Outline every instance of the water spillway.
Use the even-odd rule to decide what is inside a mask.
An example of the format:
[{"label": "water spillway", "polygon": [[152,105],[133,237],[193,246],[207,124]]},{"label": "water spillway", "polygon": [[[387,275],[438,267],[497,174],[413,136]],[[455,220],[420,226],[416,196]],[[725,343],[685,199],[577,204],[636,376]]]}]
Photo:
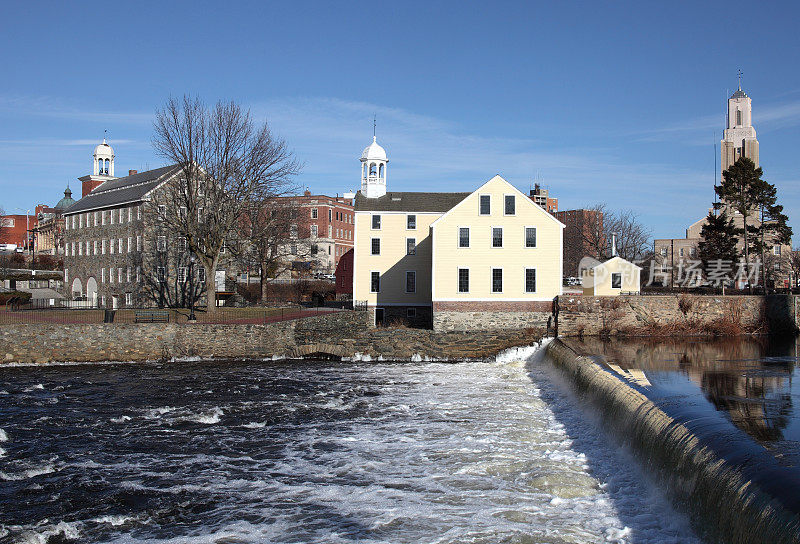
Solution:
[{"label": "water spillway", "polygon": [[[575,342],[556,340],[547,346],[547,357],[568,379],[582,400],[600,411],[603,424],[630,446],[655,480],[666,483],[673,500],[692,516],[695,525],[709,541],[742,544],[800,543],[800,478],[796,442],[786,440],[763,444],[764,436],[774,436],[774,419],[787,417],[786,410],[778,410],[774,418],[767,413],[776,399],[764,399],[764,392],[733,394],[722,374],[735,381],[743,372],[722,373],[718,361],[711,360],[699,379],[708,400],[717,404],[717,409],[728,408],[734,416],[699,410],[705,401],[697,402],[684,386],[676,387],[676,381],[665,380],[666,385],[660,389],[647,379],[659,373],[620,367],[624,355],[590,356],[605,351],[605,347],[584,349]],[[762,380],[775,378],[769,367],[774,361],[758,367]],[[634,345],[628,353],[627,360],[642,359],[641,345]],[[692,364],[681,357],[675,357],[676,366]],[[781,398],[791,406],[791,392]],[[712,380],[722,381],[722,386],[709,387]],[[749,417],[734,417],[743,412]]]}]

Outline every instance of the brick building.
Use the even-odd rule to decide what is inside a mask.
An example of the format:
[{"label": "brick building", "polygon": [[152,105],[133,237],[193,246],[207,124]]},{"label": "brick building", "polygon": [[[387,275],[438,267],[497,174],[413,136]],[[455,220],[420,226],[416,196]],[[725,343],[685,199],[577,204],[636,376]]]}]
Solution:
[{"label": "brick building", "polygon": [[0,244],[11,244],[26,250],[33,249],[33,231],[38,223],[35,215],[19,214],[8,214],[1,217],[2,225],[0,229]]},{"label": "brick building", "polygon": [[603,232],[603,213],[596,210],[582,209],[559,211],[552,214],[565,225],[563,250],[564,276],[577,277],[580,260],[587,255],[599,259],[602,255],[595,255],[596,251],[589,242],[595,238],[597,232]]}]

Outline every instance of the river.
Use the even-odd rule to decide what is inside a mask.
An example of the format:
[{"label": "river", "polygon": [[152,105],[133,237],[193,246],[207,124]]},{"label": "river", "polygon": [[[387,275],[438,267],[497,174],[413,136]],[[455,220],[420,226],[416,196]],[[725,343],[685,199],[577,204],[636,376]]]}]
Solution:
[{"label": "river", "polygon": [[250,542],[589,543],[699,543],[685,516],[673,510],[661,489],[649,482],[628,452],[616,446],[563,388],[539,353],[522,349],[490,361],[457,363],[427,362],[236,361],[153,364],[58,365],[0,368],[0,542],[189,542],[227,544]]}]

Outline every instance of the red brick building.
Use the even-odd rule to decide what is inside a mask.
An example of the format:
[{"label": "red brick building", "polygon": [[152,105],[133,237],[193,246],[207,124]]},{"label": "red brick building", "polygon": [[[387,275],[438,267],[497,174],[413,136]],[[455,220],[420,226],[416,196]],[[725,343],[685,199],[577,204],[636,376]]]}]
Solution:
[{"label": "red brick building", "polygon": [[33,234],[30,232],[37,227],[37,220],[36,215],[14,214],[10,214],[2,216],[2,225],[0,228],[0,244],[13,244],[20,248],[26,249],[33,249]]},{"label": "red brick building", "polygon": [[297,238],[310,245],[310,253],[316,264],[316,271],[333,274],[340,259],[348,250],[353,249],[354,225],[354,217],[352,199],[341,196],[313,195],[308,190],[302,195],[283,198],[292,202],[298,209]]},{"label": "red brick building", "polygon": [[595,252],[590,241],[597,237],[591,233],[603,232],[603,213],[595,210],[578,209],[552,213],[559,221],[566,225],[563,236],[563,272],[566,277],[577,277],[580,260],[585,256],[590,256],[596,258],[600,258]]}]

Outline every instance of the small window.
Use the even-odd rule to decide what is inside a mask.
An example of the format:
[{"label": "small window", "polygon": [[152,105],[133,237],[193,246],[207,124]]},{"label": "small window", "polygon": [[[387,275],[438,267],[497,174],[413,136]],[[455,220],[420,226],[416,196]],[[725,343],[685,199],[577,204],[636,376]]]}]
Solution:
[{"label": "small window", "polygon": [[536,227],[525,227],[525,248],[536,248]]},{"label": "small window", "polygon": [[312,208],[311,211],[311,218],[313,219],[317,219],[318,217],[318,208]]},{"label": "small window", "polygon": [[311,237],[316,238],[318,235],[318,226],[316,225],[311,225],[310,229],[311,231]]},{"label": "small window", "polygon": [[163,267],[159,266],[158,268],[157,266],[157,275],[158,281],[162,283],[166,281],[166,272],[165,267]]},{"label": "small window", "polygon": [[178,282],[181,283],[185,283],[187,280],[187,268],[185,267],[179,267],[178,270]]},{"label": "small window", "polygon": [[502,293],[503,289],[503,269],[492,269],[492,293]]},{"label": "small window", "polygon": [[158,205],[158,213],[162,218],[166,216],[166,205]]},{"label": "small window", "polygon": [[407,250],[407,255],[415,255],[416,253],[416,242],[415,238],[407,238],[406,242]]},{"label": "small window", "polygon": [[469,293],[469,269],[459,268],[458,271],[458,292],[463,293]]},{"label": "small window", "polygon": [[777,246],[777,245],[773,247],[773,255],[778,256],[782,255],[781,254],[781,246]]},{"label": "small window", "polygon": [[128,292],[126,293],[125,294],[125,302],[126,306],[132,306],[133,303],[132,298],[132,293]]},{"label": "small window", "polygon": [[684,248],[680,248],[679,251],[679,255],[680,257],[684,257]]},{"label": "small window", "polygon": [[515,195],[505,195],[504,200],[504,215],[515,215]]},{"label": "small window", "polygon": [[536,293],[536,269],[526,268],[525,271],[525,291],[528,293]]},{"label": "small window", "polygon": [[406,271],[406,293],[415,293],[416,289],[416,271]]},{"label": "small window", "polygon": [[621,289],[622,285],[622,274],[620,273],[612,273],[611,282],[611,287],[615,289]]},{"label": "small window", "polygon": [[661,256],[667,257],[667,249],[666,247],[662,247],[660,251]]},{"label": "small window", "polygon": [[118,283],[123,283],[123,269],[124,268],[120,267],[117,269],[117,273]]},{"label": "small window", "polygon": [[318,253],[318,245],[316,244],[311,244],[310,252],[312,256],[316,256]]},{"label": "small window", "polygon": [[[166,236],[158,236],[157,239],[157,251],[160,252],[165,252],[166,250]],[[111,247],[113,248],[113,242]]]},{"label": "small window", "polygon": [[375,293],[380,292],[380,273],[372,271],[371,274],[370,292]]},{"label": "small window", "polygon": [[480,195],[480,215],[490,215],[490,211],[491,195]]},{"label": "small window", "polygon": [[380,239],[378,238],[372,238],[371,245],[371,254],[374,255],[380,255]]},{"label": "small window", "polygon": [[503,227],[492,227],[492,248],[503,248]]},{"label": "small window", "polygon": [[416,215],[407,215],[407,229],[411,230],[416,229]]},{"label": "small window", "polygon": [[459,240],[458,247],[462,248],[466,248],[470,247],[470,227],[459,227]]},{"label": "small window", "polygon": [[329,208],[328,212],[329,218],[328,216],[329,222],[332,222],[332,209]]},{"label": "small window", "polygon": [[416,318],[416,308],[407,308],[407,317],[410,318]]},{"label": "small window", "polygon": [[201,283],[205,282],[205,277],[206,279],[205,272],[205,268],[201,265],[198,269],[198,274],[197,272],[198,277],[198,281]]},{"label": "small window", "polygon": [[178,245],[179,251],[184,252],[186,251],[188,246],[186,237],[179,237],[178,240]]},{"label": "small window", "polygon": [[379,230],[381,227],[381,216],[379,215],[372,215],[372,229],[375,230]]}]

